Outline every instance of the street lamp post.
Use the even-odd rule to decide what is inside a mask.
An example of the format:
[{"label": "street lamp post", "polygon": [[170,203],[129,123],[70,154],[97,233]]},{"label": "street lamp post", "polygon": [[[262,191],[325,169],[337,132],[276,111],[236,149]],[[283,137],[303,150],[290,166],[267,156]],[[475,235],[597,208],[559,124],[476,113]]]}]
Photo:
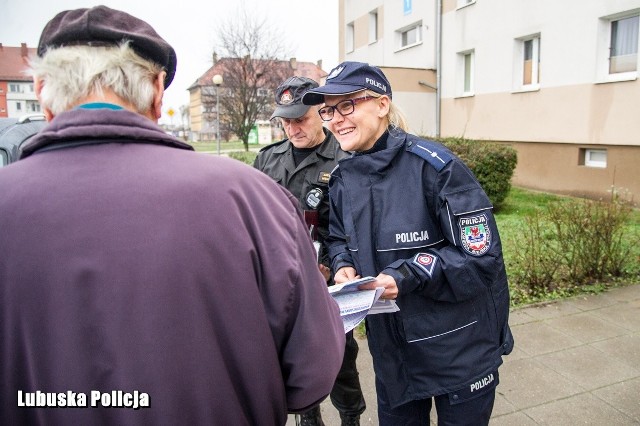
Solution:
[{"label": "street lamp post", "polygon": [[219,88],[223,82],[223,78],[221,74],[217,74],[213,76],[212,81],[216,88],[216,104],[217,136],[217,152],[219,157],[221,153],[220,150],[220,119],[219,96]]}]

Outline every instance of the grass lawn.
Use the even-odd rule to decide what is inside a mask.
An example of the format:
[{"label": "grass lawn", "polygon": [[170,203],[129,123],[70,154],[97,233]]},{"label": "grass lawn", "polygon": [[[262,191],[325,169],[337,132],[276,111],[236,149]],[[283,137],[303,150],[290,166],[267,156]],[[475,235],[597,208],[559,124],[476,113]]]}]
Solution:
[{"label": "grass lawn", "polygon": [[[205,151],[212,152],[216,152],[218,148],[218,145],[216,141],[204,141],[200,142],[186,142],[193,146],[196,151],[200,152]],[[220,143],[220,149],[226,151],[230,150],[235,151],[244,151],[244,146],[242,142],[238,140],[228,141],[230,142],[222,141]],[[250,150],[257,150],[267,145],[253,144],[249,145]]]},{"label": "grass lawn", "polygon": [[[510,276],[510,285],[513,291],[514,281],[511,276],[515,271],[514,254],[518,240],[522,238],[526,224],[526,217],[536,211],[543,212],[550,203],[561,201],[570,200],[571,198],[513,187],[501,208],[495,214],[503,246],[503,253],[508,276]],[[624,229],[623,245],[630,247],[628,276],[608,279],[604,282],[593,281],[585,285],[571,287],[568,292],[551,293],[532,299],[512,300],[512,304],[518,305],[555,299],[576,294],[600,292],[611,286],[640,282],[640,246],[636,243],[640,237],[640,210],[634,209],[631,214]],[[583,232],[589,232],[588,225]]]}]

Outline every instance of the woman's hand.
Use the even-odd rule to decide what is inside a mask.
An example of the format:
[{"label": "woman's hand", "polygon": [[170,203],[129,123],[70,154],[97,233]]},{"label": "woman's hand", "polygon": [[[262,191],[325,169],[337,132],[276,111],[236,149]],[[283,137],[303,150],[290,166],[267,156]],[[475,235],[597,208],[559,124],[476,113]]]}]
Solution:
[{"label": "woman's hand", "polygon": [[357,287],[361,290],[365,290],[374,289],[379,287],[383,287],[385,289],[383,293],[380,297],[382,299],[396,299],[398,295],[398,288],[394,278],[388,275],[382,273],[377,276],[375,280]]},{"label": "woman's hand", "polygon": [[337,284],[342,284],[346,282],[351,281],[360,277],[356,272],[355,268],[351,267],[341,267],[336,273],[334,277],[334,282]]}]

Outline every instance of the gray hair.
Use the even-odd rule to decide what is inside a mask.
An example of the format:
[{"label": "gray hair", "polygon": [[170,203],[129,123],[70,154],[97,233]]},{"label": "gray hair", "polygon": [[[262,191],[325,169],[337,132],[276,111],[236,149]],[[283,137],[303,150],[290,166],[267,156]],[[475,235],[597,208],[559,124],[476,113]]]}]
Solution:
[{"label": "gray hair", "polygon": [[47,51],[43,56],[32,59],[30,63],[30,75],[44,82],[40,97],[42,106],[49,109],[55,115],[68,110],[85,98],[91,95],[102,95],[105,88],[109,89],[122,99],[135,107],[140,114],[147,113],[152,105],[155,91],[154,81],[162,70],[162,67],[137,55],[127,42],[117,46],[66,46]]},{"label": "gray hair", "polygon": [[[408,133],[408,125],[405,117],[403,113],[398,106],[394,104],[390,98],[389,103],[389,111],[386,117],[388,121],[388,125],[393,128],[398,128]],[[365,95],[378,98],[383,95],[377,93],[370,90],[366,90]]]}]

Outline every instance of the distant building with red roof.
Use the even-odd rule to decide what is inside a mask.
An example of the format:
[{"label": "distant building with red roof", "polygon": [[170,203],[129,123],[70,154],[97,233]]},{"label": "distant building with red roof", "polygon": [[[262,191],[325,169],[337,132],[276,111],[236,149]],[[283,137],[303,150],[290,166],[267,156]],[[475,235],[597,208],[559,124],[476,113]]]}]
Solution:
[{"label": "distant building with red roof", "polygon": [[[214,53],[213,58],[213,65],[194,82],[188,89],[190,94],[189,113],[189,125],[191,132],[191,141],[215,140],[217,111],[216,98],[216,88],[213,82],[214,75],[222,75],[224,83],[220,86],[225,87],[225,82],[239,78],[230,74],[230,70],[238,69],[232,62],[242,60],[237,58],[218,58]],[[264,81],[265,86],[258,89],[258,96],[267,96],[272,107],[257,119],[263,122],[267,121],[275,108],[275,91],[278,85],[287,78],[293,76],[298,76],[310,78],[322,85],[327,73],[321,69],[321,60],[317,63],[297,61],[295,57],[288,60],[269,60],[270,78],[262,78],[258,77],[258,81]],[[223,130],[223,140],[230,136]],[[225,96],[225,91],[221,90],[220,97]],[[264,61],[257,58],[255,61]],[[279,77],[274,79],[274,75]]]},{"label": "distant building with red roof", "polygon": [[22,43],[20,47],[3,46],[0,42],[0,117],[19,117],[26,114],[41,113],[41,108],[35,94],[32,78],[25,73],[28,67],[28,57],[36,55],[36,49],[27,47],[26,43]]}]

